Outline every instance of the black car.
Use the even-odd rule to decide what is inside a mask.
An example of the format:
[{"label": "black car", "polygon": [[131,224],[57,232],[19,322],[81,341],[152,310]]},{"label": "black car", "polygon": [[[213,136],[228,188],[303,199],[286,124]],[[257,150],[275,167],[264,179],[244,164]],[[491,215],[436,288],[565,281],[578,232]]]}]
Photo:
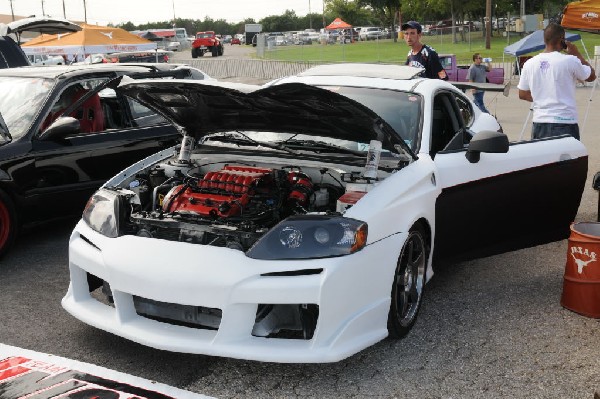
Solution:
[{"label": "black car", "polygon": [[55,18],[43,17],[34,17],[14,21],[8,24],[0,24],[0,69],[18,67],[30,65],[29,60],[19,45],[20,35],[24,32],[35,32],[49,34],[54,34],[81,31],[81,27],[67,20]]},{"label": "black car", "polygon": [[88,198],[106,180],[132,163],[158,151],[174,145],[180,138],[177,129],[159,115],[131,99],[123,97],[113,90],[126,75],[132,78],[157,78],[212,79],[195,68],[174,64],[117,64],[77,66],[49,66],[0,69],[0,185],[0,256],[4,255],[16,237],[19,227],[64,216],[80,214]]}]

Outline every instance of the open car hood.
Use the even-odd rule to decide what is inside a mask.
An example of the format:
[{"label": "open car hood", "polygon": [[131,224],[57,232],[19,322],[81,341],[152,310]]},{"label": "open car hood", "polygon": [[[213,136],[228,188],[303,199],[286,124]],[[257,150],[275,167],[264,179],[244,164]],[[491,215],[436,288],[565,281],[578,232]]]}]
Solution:
[{"label": "open car hood", "polygon": [[47,34],[53,34],[66,33],[80,31],[82,28],[78,25],[65,19],[46,17],[32,17],[14,21],[8,24],[0,24],[0,36],[6,36],[9,34],[20,34],[23,32],[37,32]]},{"label": "open car hood", "polygon": [[175,80],[135,80],[124,78],[117,90],[159,113],[188,134],[198,139],[211,133],[231,131],[259,131],[285,133],[294,133],[367,143],[374,139],[381,141],[383,149],[396,153],[401,153],[416,160],[416,156],[390,125],[370,109],[355,101],[339,94],[320,88],[299,83],[290,83],[266,87],[220,82],[211,82]]}]

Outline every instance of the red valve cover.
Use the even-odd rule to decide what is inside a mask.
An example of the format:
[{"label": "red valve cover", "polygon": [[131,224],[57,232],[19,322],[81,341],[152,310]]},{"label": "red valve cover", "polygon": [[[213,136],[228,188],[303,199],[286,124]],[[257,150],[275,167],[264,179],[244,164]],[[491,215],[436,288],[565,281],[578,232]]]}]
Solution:
[{"label": "red valve cover", "polygon": [[[163,211],[168,212],[187,212],[199,214],[204,216],[221,217],[230,217],[240,215],[243,209],[258,192],[270,192],[273,187],[272,169],[241,166],[227,166],[219,171],[209,172],[198,183],[194,188],[181,185],[177,186],[170,190],[163,200]],[[179,192],[185,188],[184,193]]]}]

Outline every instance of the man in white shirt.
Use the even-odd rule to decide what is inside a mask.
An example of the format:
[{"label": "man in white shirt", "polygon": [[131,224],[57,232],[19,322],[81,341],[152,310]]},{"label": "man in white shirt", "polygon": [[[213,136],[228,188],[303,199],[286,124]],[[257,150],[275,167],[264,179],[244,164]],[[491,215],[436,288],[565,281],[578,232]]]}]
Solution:
[{"label": "man in white shirt", "polygon": [[[580,53],[577,47],[572,43],[565,40],[565,31],[563,27],[551,22],[544,31],[545,50],[525,62],[518,86],[520,99],[533,102],[533,122],[532,135],[533,139],[569,134],[578,139],[580,138],[578,125],[575,92],[577,80],[582,80],[590,82],[596,79],[595,71]],[[561,52],[565,49],[567,54]]]}]

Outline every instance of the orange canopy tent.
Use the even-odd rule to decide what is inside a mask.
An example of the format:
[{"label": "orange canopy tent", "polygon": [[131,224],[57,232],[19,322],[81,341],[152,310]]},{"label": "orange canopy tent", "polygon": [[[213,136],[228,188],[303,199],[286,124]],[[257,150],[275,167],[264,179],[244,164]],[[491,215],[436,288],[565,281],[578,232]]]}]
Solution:
[{"label": "orange canopy tent", "polygon": [[561,20],[561,25],[566,28],[577,29],[599,33],[600,33],[600,0],[584,0],[569,3],[565,6]]},{"label": "orange canopy tent", "polygon": [[26,43],[22,44],[22,48],[26,54],[60,54],[85,56],[85,54],[100,53],[104,54],[128,51],[140,51],[153,50],[157,48],[156,43],[133,34],[119,28],[82,24],[82,30],[77,32],[65,34],[53,35],[42,35]]},{"label": "orange canopy tent", "polygon": [[342,29],[347,29],[352,27],[353,26],[345,22],[340,18],[336,18],[332,23],[325,27],[325,29],[329,30]]}]

